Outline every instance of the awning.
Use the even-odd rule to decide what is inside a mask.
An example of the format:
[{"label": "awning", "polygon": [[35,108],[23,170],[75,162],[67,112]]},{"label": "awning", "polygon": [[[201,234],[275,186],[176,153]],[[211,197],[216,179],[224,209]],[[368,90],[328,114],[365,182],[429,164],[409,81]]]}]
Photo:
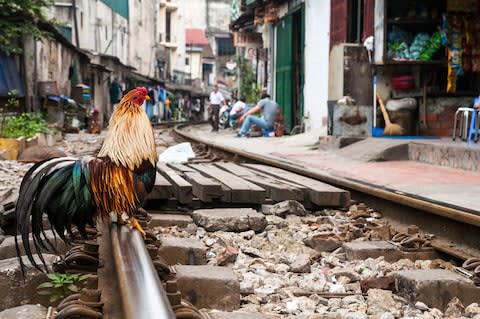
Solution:
[{"label": "awning", "polygon": [[0,96],[7,96],[9,91],[16,90],[16,97],[25,97],[25,89],[16,65],[15,60],[12,56],[8,56],[0,51]]},{"label": "awning", "polygon": [[245,28],[251,27],[253,26],[254,14],[251,12],[244,12],[235,20],[230,23],[230,29],[234,31]]}]

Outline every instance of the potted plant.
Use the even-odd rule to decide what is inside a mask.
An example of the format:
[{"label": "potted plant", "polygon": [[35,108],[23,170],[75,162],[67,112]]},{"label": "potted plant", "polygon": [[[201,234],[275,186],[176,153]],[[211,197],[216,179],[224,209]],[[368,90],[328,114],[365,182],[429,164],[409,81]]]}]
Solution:
[{"label": "potted plant", "polygon": [[8,137],[5,132],[8,124],[9,115],[7,113],[9,109],[14,108],[18,108],[20,103],[17,97],[17,90],[12,90],[7,93],[7,102],[0,109],[1,118],[0,119],[0,158],[11,160],[16,159],[20,151],[20,145],[22,143],[15,138]]},{"label": "potted plant", "polygon": [[2,109],[0,123],[0,156],[8,160],[16,160],[18,156],[23,150],[26,144],[26,139],[34,137],[37,133],[48,133],[47,124],[42,115],[38,113],[24,113],[17,115],[12,115],[7,113],[7,109],[16,108],[19,106],[19,101],[16,94],[16,91],[10,91],[8,94],[8,98],[7,102]]}]

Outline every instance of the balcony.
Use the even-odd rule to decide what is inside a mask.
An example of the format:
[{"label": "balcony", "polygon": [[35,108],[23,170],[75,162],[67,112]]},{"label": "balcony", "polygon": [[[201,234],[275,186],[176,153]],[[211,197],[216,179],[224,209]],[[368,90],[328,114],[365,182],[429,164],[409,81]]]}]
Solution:
[{"label": "balcony", "polygon": [[174,11],[178,9],[178,5],[176,1],[177,0],[161,0],[160,3],[160,7],[162,8],[166,8],[167,11]]},{"label": "balcony", "polygon": [[168,48],[176,49],[178,46],[176,42],[176,36],[170,34],[160,33],[159,32],[158,38],[158,42],[162,45]]}]

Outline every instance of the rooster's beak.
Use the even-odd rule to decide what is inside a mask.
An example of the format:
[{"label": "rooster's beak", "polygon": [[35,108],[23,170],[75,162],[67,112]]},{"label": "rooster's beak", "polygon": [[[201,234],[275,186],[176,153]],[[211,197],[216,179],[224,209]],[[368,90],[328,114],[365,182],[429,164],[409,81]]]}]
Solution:
[{"label": "rooster's beak", "polygon": [[147,95],[146,94],[145,99],[146,101],[150,101],[152,99]]}]

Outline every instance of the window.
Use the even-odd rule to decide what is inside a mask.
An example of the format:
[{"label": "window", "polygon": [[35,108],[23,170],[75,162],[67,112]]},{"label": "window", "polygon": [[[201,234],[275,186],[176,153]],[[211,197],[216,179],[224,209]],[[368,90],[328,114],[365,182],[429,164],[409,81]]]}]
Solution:
[{"label": "window", "polygon": [[108,27],[109,26],[105,25],[105,40],[108,40]]},{"label": "window", "polygon": [[168,11],[166,13],[166,32],[166,42],[170,42],[171,38],[171,13],[172,12]]},{"label": "window", "polygon": [[82,29],[83,27],[83,12],[80,12],[80,23]]},{"label": "window", "polygon": [[361,40],[363,29],[363,16],[364,14],[363,9],[364,5],[363,4],[363,0],[348,0],[348,25],[347,42],[356,43],[361,43],[362,39]]},{"label": "window", "polygon": [[189,62],[189,58],[187,56],[185,59],[185,65],[187,65],[188,67],[190,60]]},{"label": "window", "polygon": [[219,56],[234,55],[235,53],[235,48],[233,45],[232,40],[229,36],[228,38],[218,38],[216,39],[217,43],[217,55]]}]

